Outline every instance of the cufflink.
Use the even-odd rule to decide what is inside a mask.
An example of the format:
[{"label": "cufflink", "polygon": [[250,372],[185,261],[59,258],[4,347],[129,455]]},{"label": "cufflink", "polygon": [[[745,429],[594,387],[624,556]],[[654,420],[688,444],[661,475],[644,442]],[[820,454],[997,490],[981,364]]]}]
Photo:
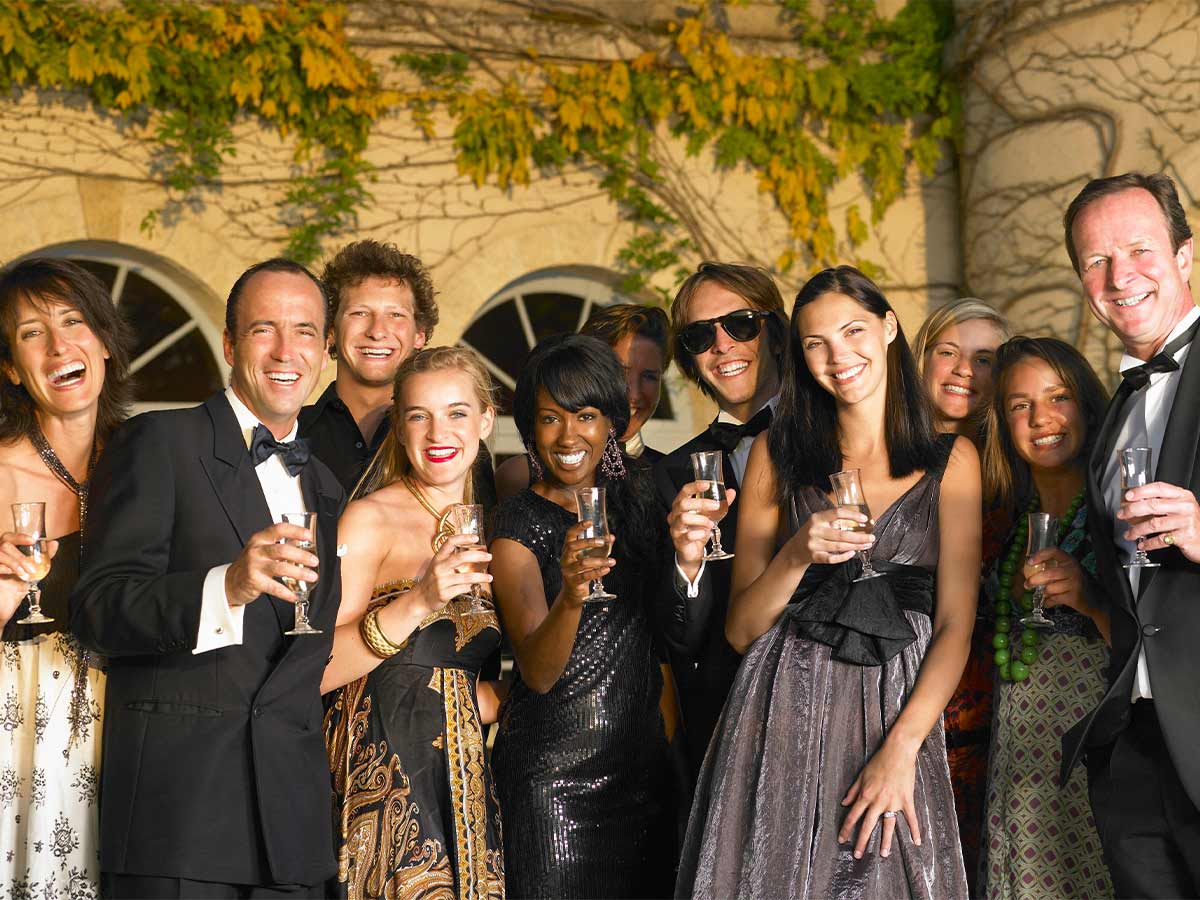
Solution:
[{"label": "cufflink", "polygon": [[219,635],[223,634],[223,627],[218,625],[215,629],[215,634]]},{"label": "cufflink", "polygon": [[343,557],[347,554],[348,550],[348,544],[338,544],[336,550],[336,556],[339,558]]}]

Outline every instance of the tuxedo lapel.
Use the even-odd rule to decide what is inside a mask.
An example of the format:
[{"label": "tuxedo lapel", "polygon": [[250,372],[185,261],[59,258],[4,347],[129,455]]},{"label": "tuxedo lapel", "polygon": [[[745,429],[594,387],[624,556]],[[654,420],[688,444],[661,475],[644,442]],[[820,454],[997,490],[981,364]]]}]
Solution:
[{"label": "tuxedo lapel", "polygon": [[212,456],[201,455],[200,459],[219,501],[244,546],[252,535],[272,524],[271,515],[235,416],[224,394],[218,394],[208,400],[205,405],[213,421],[214,443]]},{"label": "tuxedo lapel", "polygon": [[309,464],[301,472],[301,487],[306,509],[318,513],[317,534],[317,553],[320,563],[318,589],[311,596],[309,616],[315,620],[318,609],[329,595],[332,585],[325,581],[326,571],[332,578],[336,567],[333,562],[336,558],[339,503],[337,498],[324,489],[315,467]]},{"label": "tuxedo lapel", "polygon": [[1108,409],[1096,440],[1088,468],[1087,477],[1088,519],[1100,571],[1116,585],[1113,589],[1117,601],[1132,615],[1135,604],[1128,578],[1115,549],[1115,523],[1108,512],[1104,490],[1104,473],[1115,450],[1115,442],[1120,429],[1120,412],[1127,402],[1131,392],[1127,384],[1123,381]]}]

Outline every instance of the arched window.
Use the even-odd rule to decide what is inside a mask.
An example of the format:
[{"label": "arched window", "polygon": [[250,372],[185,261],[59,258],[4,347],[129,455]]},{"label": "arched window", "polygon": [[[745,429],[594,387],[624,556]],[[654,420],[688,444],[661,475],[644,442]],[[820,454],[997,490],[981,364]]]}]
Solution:
[{"label": "arched window", "polygon": [[[585,267],[572,267],[535,272],[518,279],[497,293],[483,305],[468,325],[459,343],[479,352],[498,384],[500,397],[493,449],[499,458],[524,452],[511,414],[515,384],[528,353],[540,340],[556,334],[578,331],[597,306],[640,301],[619,293],[615,287],[616,277],[604,270]],[[661,401],[654,416],[642,431],[647,444],[666,453],[691,437],[688,421],[677,418],[677,411],[684,409],[686,393],[674,367],[665,375]]]},{"label": "arched window", "polygon": [[78,242],[46,248],[31,254],[69,259],[94,274],[106,287],[135,334],[131,366],[135,381],[134,412],[183,406],[201,402],[223,387],[228,368],[224,363],[219,329],[197,302],[198,283],[166,262],[138,249],[117,244],[94,242]]}]

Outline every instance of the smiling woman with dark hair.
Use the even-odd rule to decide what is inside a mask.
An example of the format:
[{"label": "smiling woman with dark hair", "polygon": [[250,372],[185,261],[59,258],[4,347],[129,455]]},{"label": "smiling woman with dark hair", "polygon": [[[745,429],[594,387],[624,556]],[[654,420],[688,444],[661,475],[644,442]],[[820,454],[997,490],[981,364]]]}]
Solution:
[{"label": "smiling woman with dark hair", "polygon": [[[499,509],[491,549],[494,593],[516,657],[516,678],[502,711],[492,764],[504,822],[507,893],[520,897],[662,897],[668,892],[673,865],[671,816],[665,799],[670,783],[659,703],[662,681],[652,642],[649,593],[661,582],[659,552],[666,539],[644,466],[621,452],[618,441],[631,414],[623,372],[612,350],[595,338],[574,335],[547,340],[532,351],[515,389],[514,418],[528,449],[535,484],[507,500]],[[605,540],[582,538],[573,490],[596,486],[606,488],[609,528],[615,538],[610,557],[604,554]],[[616,599],[587,603],[590,581],[599,577]]]},{"label": "smiling woman with dark hair", "polygon": [[[130,334],[103,285],[93,275],[65,260],[30,258],[0,271],[0,504],[0,620],[4,640],[0,679],[5,737],[0,743],[0,776],[13,792],[0,817],[0,843],[9,852],[0,861],[0,884],[39,883],[46,896],[79,896],[95,892],[98,879],[96,786],[100,755],[100,703],[104,693],[104,675],[68,632],[68,595],[78,575],[90,472],[104,439],[124,417],[130,394],[129,375]],[[44,502],[46,531],[53,556],[50,572],[41,582],[41,610],[54,621],[42,624],[20,624],[26,613],[27,535],[11,532],[10,503]]]}]

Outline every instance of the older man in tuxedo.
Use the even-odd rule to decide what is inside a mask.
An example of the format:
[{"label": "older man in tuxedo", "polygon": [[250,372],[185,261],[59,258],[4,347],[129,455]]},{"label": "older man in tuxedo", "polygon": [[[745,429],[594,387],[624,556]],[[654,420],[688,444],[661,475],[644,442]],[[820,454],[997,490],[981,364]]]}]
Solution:
[{"label": "older man in tuxedo", "polygon": [[[340,590],[335,528],[345,497],[335,477],[295,439],[297,413],[327,362],[326,302],[320,283],[302,266],[279,258],[251,267],[233,286],[227,302],[224,349],[232,374],[230,387],[196,408],[144,414],[127,421],[107,446],[94,474],[84,562],[72,600],[72,628],[83,644],[109,657],[101,799],[101,889],[110,897],[317,897],[335,868],[330,825],[331,788],[321,729],[320,679],[331,649]],[[290,636],[296,597],[280,577],[311,582],[309,618],[321,634]],[[311,538],[306,529],[278,523],[282,513],[317,513],[315,544],[309,551],[282,541]]]},{"label": "older man in tuxedo", "polygon": [[708,428],[657,462],[654,471],[661,502],[670,507],[669,524],[678,566],[674,589],[664,592],[659,610],[677,683],[691,768],[698,771],[741,658],[724,638],[732,560],[701,561],[713,524],[704,513],[718,503],[699,498],[690,456],[693,452],[722,450],[725,485],[732,492],[728,512],[720,524],[722,544],[727,551],[734,551],[738,510],[736,491],[744,474],[753,438],[768,426],[777,399],[787,328],[780,291],[767,271],[744,265],[705,261],[680,287],[671,305],[676,360],[683,373],[718,404],[719,413]]},{"label": "older man in tuxedo", "polygon": [[[1091,181],[1070,205],[1065,216],[1066,245],[1092,312],[1123,344],[1122,379],[1097,438],[1087,475],[1088,520],[1097,554],[1098,576],[1112,589],[1112,661],[1110,687],[1100,705],[1064,737],[1064,777],[1081,752],[1086,753],[1093,810],[1119,897],[1200,897],[1200,507],[1195,496],[1200,487],[1200,354],[1192,350],[1200,316],[1188,284],[1193,258],[1193,237],[1170,177],[1135,173]],[[1118,464],[1121,448],[1150,447],[1152,464],[1148,485],[1123,491]],[[1154,567],[1128,566],[1138,548],[1148,552]]]}]

